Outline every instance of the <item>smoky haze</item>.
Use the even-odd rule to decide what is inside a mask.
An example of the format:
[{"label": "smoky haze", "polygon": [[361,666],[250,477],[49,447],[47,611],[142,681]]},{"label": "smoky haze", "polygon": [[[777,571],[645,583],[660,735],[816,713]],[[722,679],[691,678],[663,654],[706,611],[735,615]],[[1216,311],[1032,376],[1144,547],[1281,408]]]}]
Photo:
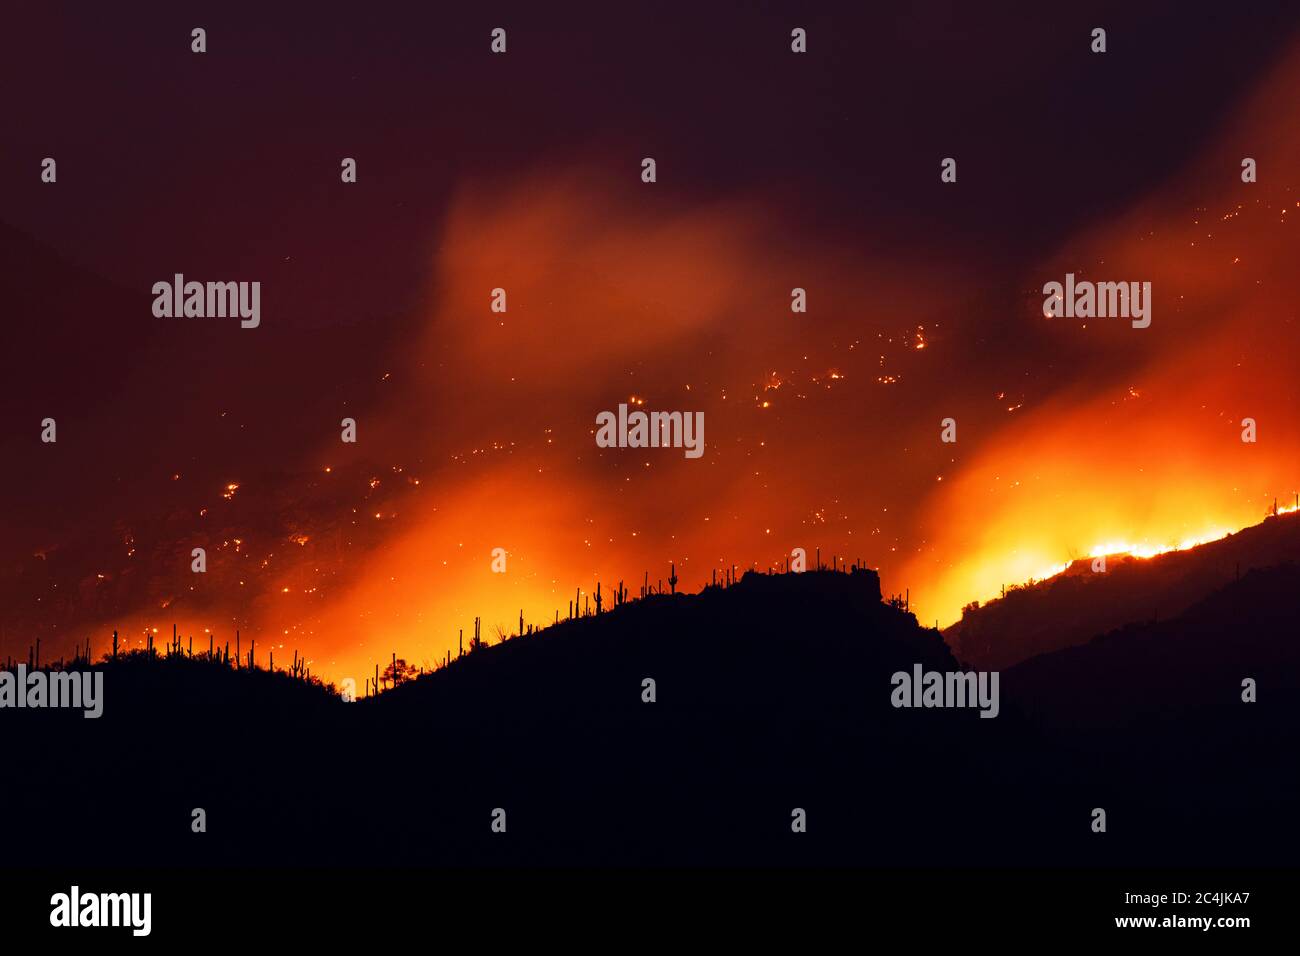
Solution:
[{"label": "smoky haze", "polygon": [[[1105,542],[1179,541],[1251,523],[1296,484],[1294,321],[1296,20],[1279,5],[1225,31],[1167,14],[1102,10],[1118,43],[1102,65],[1057,24],[936,4],[887,19],[809,19],[810,58],[791,62],[786,18],[762,13],[746,24],[653,19],[633,38],[595,11],[561,20],[519,10],[503,64],[465,52],[485,30],[477,21],[382,22],[305,34],[287,15],[208,24],[212,52],[195,62],[184,39],[194,24],[163,8],[144,36],[35,11],[3,40],[5,88],[45,69],[50,81],[18,104],[0,167],[6,187],[3,292],[17,318],[5,328],[3,653],[66,653],[90,635],[101,651],[113,627],[138,642],[146,628],[224,642],[236,629],[285,662],[297,648],[327,677],[361,676],[395,651],[415,662],[438,660],[481,615],[485,633],[549,621],[579,593],[667,578],[671,561],[691,591],[719,567],[778,566],[794,546],[869,563],[930,622]],[[262,327],[241,331],[237,320],[152,318],[149,287],[179,272],[198,280],[262,282]],[[1087,279],[1153,282],[1153,324],[1043,317],[1041,286],[1070,272]],[[595,447],[595,416],[619,406],[705,413],[705,454]],[[58,185],[38,182],[42,156],[59,158]],[[939,183],[939,159],[957,157],[958,183]],[[338,182],[342,157],[358,158],[358,183]],[[1240,182],[1241,157],[1259,160],[1260,182]],[[58,444],[38,442],[44,417],[58,420]],[[1259,419],[1259,443],[1239,441],[1245,416]],[[658,183],[639,181],[642,157],[657,158]],[[958,443],[939,443],[942,418],[957,419]],[[208,550],[208,572],[190,572],[191,548]],[[339,441],[342,418],[356,418],[358,443]],[[807,289],[808,312],[790,312],[793,288]],[[507,551],[507,574],[491,572],[492,549]],[[490,311],[492,289],[506,289],[507,312]]]}]

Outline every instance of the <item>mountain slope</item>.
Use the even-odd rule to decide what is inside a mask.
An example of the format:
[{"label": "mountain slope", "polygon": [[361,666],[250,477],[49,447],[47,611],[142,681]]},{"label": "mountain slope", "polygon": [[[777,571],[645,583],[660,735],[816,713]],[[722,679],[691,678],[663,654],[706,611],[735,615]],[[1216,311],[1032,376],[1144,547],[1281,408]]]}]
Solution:
[{"label": "mountain slope", "polygon": [[[1292,861],[1300,842],[1294,811],[1293,739],[1300,729],[1295,648],[1300,570],[1290,566],[1248,575],[1176,620],[1108,636],[1003,672],[998,718],[981,720],[977,710],[893,708],[891,674],[902,669],[952,670],[957,664],[937,633],[881,599],[875,573],[748,574],[736,585],[691,595],[658,595],[483,649],[376,698],[348,704],[275,673],[233,672],[186,657],[105,664],[105,715],[94,722],[66,712],[2,710],[0,722],[17,742],[8,757],[14,785],[0,789],[0,813],[12,826],[4,844],[10,861],[137,864],[682,865],[1250,865]],[[1258,675],[1260,702],[1241,702],[1240,679]],[[1091,812],[1101,806],[1110,815],[1107,834],[1091,832]],[[208,833],[190,832],[191,810],[207,811]],[[506,833],[490,829],[497,808],[506,813]],[[792,831],[796,810],[806,811],[807,831]]]},{"label": "mountain slope", "polygon": [[1005,668],[1033,656],[1082,643],[1098,635],[1130,623],[1173,617],[1252,568],[1262,568],[1300,559],[1300,511],[1274,517],[1215,542],[1146,559],[1108,556],[1105,573],[1093,573],[1091,559],[1077,560],[1069,569],[1050,579],[1007,590],[1006,596],[965,612],[962,619],[945,630],[943,635],[959,659],[979,668]]}]

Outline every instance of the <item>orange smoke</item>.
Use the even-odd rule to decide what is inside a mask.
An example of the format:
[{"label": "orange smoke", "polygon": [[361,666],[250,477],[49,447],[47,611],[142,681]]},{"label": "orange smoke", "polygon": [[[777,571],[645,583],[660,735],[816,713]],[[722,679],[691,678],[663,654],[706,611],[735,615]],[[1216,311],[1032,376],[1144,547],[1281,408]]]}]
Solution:
[{"label": "orange smoke", "polygon": [[[794,546],[880,567],[887,592],[909,587],[921,620],[954,620],[963,605],[1103,548],[1153,553],[1253,524],[1300,482],[1295,393],[1294,198],[1279,178],[1298,164],[1295,125],[1276,122],[1282,103],[1262,100],[1168,186],[1104,227],[1075,238],[1023,273],[1019,320],[1026,361],[1048,366],[1047,398],[1020,395],[1009,380],[972,397],[987,375],[1020,374],[1006,355],[968,354],[962,345],[991,321],[980,260],[901,262],[808,240],[796,214],[736,200],[692,205],[663,187],[578,174],[466,185],[429,257],[433,277],[419,331],[382,379],[387,401],[358,411],[358,444],[323,443],[313,469],[338,481],[351,468],[405,476],[393,498],[370,499],[390,486],[357,483],[355,514],[322,529],[309,521],[287,541],[253,543],[277,554],[246,620],[247,634],[287,658],[299,647],[322,677],[364,679],[395,652],[415,664],[436,664],[481,615],[485,637],[551,621],[572,599],[667,578],[672,561],[686,591],[708,583],[713,568],[779,567]],[[1152,281],[1152,326],[1138,331],[1122,320],[1045,319],[1038,289],[1069,272],[1091,281]],[[693,462],[674,449],[599,449],[595,442],[595,415],[624,401],[649,411],[704,411],[705,456]],[[1260,183],[1239,182],[1241,155],[1259,159]],[[1296,88],[1298,58],[1263,94]],[[940,420],[958,418],[958,445],[940,445]],[[790,312],[793,288],[808,290],[809,312]],[[194,625],[228,633],[234,623],[189,616]],[[1244,418],[1258,422],[1258,442],[1240,441]],[[250,483],[226,488],[236,504],[252,497]],[[506,291],[506,312],[490,310],[495,288]],[[187,612],[173,605],[154,613],[183,622]],[[492,570],[497,548],[505,551],[506,573]]]},{"label": "orange smoke", "polygon": [[[800,424],[821,414],[834,419],[838,373],[821,382],[836,353],[851,343],[817,344],[838,327],[864,332],[852,304],[881,297],[920,301],[904,274],[870,277],[831,249],[788,248],[774,220],[742,202],[687,205],[577,174],[558,178],[541,176],[506,189],[483,184],[467,189],[450,213],[438,250],[426,333],[392,375],[399,397],[364,421],[358,451],[420,471],[423,489],[400,510],[389,543],[371,553],[362,572],[314,616],[323,671],[361,678],[395,651],[418,664],[457,650],[459,631],[482,615],[484,637],[530,624],[546,624],[568,613],[569,600],[592,601],[599,584],[605,604],[620,581],[635,597],[645,580],[659,587],[674,562],[684,590],[698,590],[718,567],[778,566],[792,547],[826,543],[816,513],[827,510],[824,490],[809,493],[808,480],[827,434]],[[600,449],[595,444],[596,415],[624,401],[648,411],[704,411],[705,456],[687,461],[679,450]],[[793,286],[817,289],[817,335],[789,310]],[[491,312],[492,291],[505,289],[507,311]],[[491,569],[496,547],[507,553],[505,574]],[[338,447],[331,444],[322,457],[338,461]]]},{"label": "orange smoke", "polygon": [[[1097,280],[1152,280],[1154,324],[1144,331],[1116,319],[1042,319],[1059,338],[1062,369],[1081,356],[1101,357],[1104,374],[1096,380],[1058,393],[1050,403],[1013,419],[993,436],[961,436],[978,441],[978,450],[928,503],[924,551],[902,569],[922,619],[955,620],[964,604],[996,595],[1002,586],[1048,575],[1080,556],[1128,551],[1142,555],[1210,540],[1261,521],[1277,496],[1286,507],[1300,482],[1300,417],[1296,405],[1296,225],[1300,206],[1285,177],[1300,166],[1300,135],[1277,117],[1294,108],[1290,92],[1300,80],[1300,58],[1292,57],[1244,114],[1171,185],[1109,225],[1069,243],[1036,267],[1024,281],[1035,288],[1072,270]],[[1252,185],[1240,182],[1240,161],[1250,155],[1271,173]],[[1257,422],[1257,443],[1242,442],[1244,419]]]}]

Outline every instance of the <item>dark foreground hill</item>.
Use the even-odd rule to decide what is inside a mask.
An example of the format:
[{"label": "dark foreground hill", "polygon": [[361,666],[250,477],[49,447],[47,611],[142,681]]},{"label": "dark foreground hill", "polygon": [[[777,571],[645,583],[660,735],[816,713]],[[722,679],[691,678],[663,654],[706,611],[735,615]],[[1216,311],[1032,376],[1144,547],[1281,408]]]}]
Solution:
[{"label": "dark foreground hill", "polygon": [[[913,616],[882,602],[875,574],[746,575],[738,584],[693,595],[656,596],[473,653],[445,670],[352,705],[280,674],[232,671],[185,658],[132,660],[105,665],[105,711],[99,721],[65,713],[2,710],[8,782],[0,792],[6,864],[539,864],[844,864],[904,866],[1015,864],[1253,864],[1293,860],[1299,844],[1294,814],[1297,689],[1294,642],[1300,572],[1291,567],[1245,578],[1191,618],[1092,642],[1064,665],[1049,659],[1002,674],[1000,716],[982,720],[975,709],[896,709],[890,704],[893,672],[957,668],[937,632],[919,627]],[[1259,703],[1240,702],[1240,677],[1259,675]],[[1096,806],[1107,810],[1107,833],[1089,829]],[[207,813],[207,833],[191,833],[191,810]],[[806,811],[807,833],[791,832],[794,810]],[[505,811],[506,832],[491,829],[496,809]],[[654,680],[655,701],[646,703],[646,679]]]},{"label": "dark foreground hill", "polygon": [[1208,544],[1147,559],[1109,555],[1104,573],[1094,572],[1091,559],[1081,559],[1053,578],[1008,589],[1004,597],[967,610],[960,621],[945,629],[944,637],[961,661],[983,668],[1004,668],[1042,653],[1079,645],[1098,635],[1130,623],[1172,618],[1253,568],[1263,568],[1300,560],[1300,511],[1267,518],[1264,522]]}]

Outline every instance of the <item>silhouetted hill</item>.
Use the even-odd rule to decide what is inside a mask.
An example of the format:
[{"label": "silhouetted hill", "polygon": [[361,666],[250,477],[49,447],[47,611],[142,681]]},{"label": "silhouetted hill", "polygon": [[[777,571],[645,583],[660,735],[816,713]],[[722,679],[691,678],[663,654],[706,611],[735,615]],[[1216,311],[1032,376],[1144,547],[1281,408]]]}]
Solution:
[{"label": "silhouetted hill", "polygon": [[[1004,703],[1021,711],[1058,756],[1058,784],[1066,793],[1087,793],[1111,814],[1111,837],[1122,824],[1126,843],[1145,848],[1165,847],[1166,862],[1191,864],[1232,859],[1234,841],[1245,859],[1268,860],[1277,866],[1300,849],[1300,829],[1293,821],[1296,795],[1300,793],[1300,768],[1292,757],[1300,726],[1300,568],[1292,563],[1249,572],[1171,620],[1127,625],[1081,645],[1036,657],[1003,672]],[[1244,679],[1255,680],[1256,703],[1243,702]]]},{"label": "silhouetted hill", "polygon": [[[1186,701],[1174,714],[1182,720],[1199,705],[1207,711],[1241,712],[1242,679],[1251,678],[1257,682],[1261,701],[1277,703],[1277,695],[1294,695],[1300,684],[1300,565],[1290,563],[1244,573],[1241,580],[1223,587],[1172,620],[1134,623],[1096,637],[1083,645],[1041,655],[1005,671],[1006,685],[1029,715],[1046,727],[1079,731],[1123,727],[1170,718],[1169,701]],[[1094,687],[1106,687],[1109,693],[1099,697]]]},{"label": "silhouetted hill", "polygon": [[[1297,730],[1294,655],[1275,646],[1292,640],[1295,597],[1295,568],[1247,578],[1195,619],[1161,625],[1158,653],[1111,636],[1075,650],[1068,666],[1048,660],[1002,674],[1000,715],[982,720],[975,709],[895,709],[890,702],[894,671],[955,669],[956,663],[937,633],[881,599],[875,573],[747,574],[736,584],[691,595],[657,595],[472,652],[443,669],[353,705],[281,674],[230,670],[195,660],[134,658],[105,665],[105,716],[93,721],[68,713],[0,711],[0,722],[18,743],[9,756],[13,784],[0,790],[10,862],[231,864],[820,864],[899,865],[1260,863],[1294,858],[1298,835],[1286,782],[1295,778],[1288,739]],[[1213,657],[1208,637],[1231,623],[1231,603],[1250,598],[1257,609],[1241,619],[1251,636],[1229,634],[1242,657]],[[1133,697],[1134,673],[1146,674],[1144,700],[1154,716],[1114,709],[1117,696]],[[1241,670],[1260,674],[1260,703],[1242,704],[1237,688]],[[1091,833],[1090,812],[1100,805],[1110,814],[1107,834]],[[194,807],[207,811],[208,833],[189,830]],[[807,833],[790,830],[796,807],[807,812]],[[491,832],[493,809],[506,811],[507,832]],[[1171,740],[1183,722],[1200,736]],[[655,702],[644,701],[646,678],[654,680]]]},{"label": "silhouetted hill", "polygon": [[1136,621],[1149,621],[1172,617],[1252,568],[1270,567],[1287,561],[1300,561],[1300,511],[1275,517],[1215,542],[1146,559],[1110,555],[1105,573],[1093,573],[1091,559],[1076,560],[1065,572],[1046,580],[1009,589],[1004,596],[967,612],[943,633],[958,659],[980,668],[1004,668],[1042,653],[1081,644],[1094,636]]}]

